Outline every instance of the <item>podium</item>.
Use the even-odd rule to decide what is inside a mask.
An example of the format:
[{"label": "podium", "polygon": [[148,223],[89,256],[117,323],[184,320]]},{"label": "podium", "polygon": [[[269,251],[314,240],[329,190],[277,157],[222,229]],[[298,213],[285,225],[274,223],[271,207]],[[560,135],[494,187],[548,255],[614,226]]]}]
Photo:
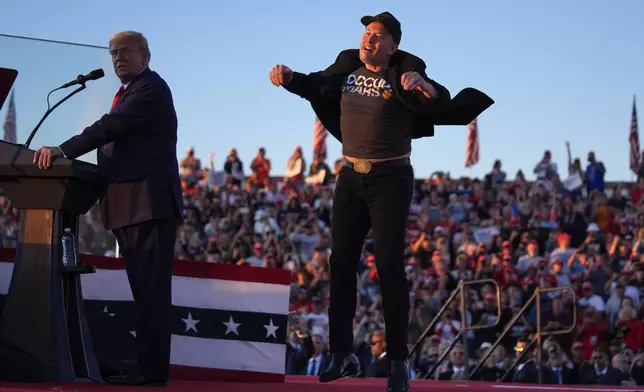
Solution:
[{"label": "podium", "polygon": [[49,169],[40,169],[33,162],[34,151],[17,144],[0,142],[0,187],[20,211],[20,235],[9,289],[0,318],[0,379],[8,381],[31,382],[47,382],[102,381],[86,318],[82,295],[80,274],[94,272],[93,268],[81,265],[75,268],[65,268],[62,263],[62,235],[65,228],[70,228],[75,236],[78,250],[78,216],[87,212],[99,198],[102,188],[96,165],[74,160],[57,158]]}]

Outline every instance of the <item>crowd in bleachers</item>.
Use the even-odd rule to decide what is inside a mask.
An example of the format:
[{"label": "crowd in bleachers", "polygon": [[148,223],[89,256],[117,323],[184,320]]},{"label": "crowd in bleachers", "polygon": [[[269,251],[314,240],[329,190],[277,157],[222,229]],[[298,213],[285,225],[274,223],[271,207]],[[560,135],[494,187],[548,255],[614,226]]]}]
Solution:
[{"label": "crowd in bleachers", "polygon": [[[500,288],[500,311],[494,284],[467,285],[464,312],[466,326],[496,326],[463,333],[465,337],[448,352],[443,363],[435,364],[463,328],[460,297],[450,303],[411,358],[413,376],[463,381],[483,357],[487,357],[471,379],[538,382],[537,363],[541,361],[542,382],[556,384],[644,385],[644,176],[635,183],[607,187],[604,179],[607,168],[590,152],[587,165],[569,158],[565,170],[560,170],[547,150],[540,161],[529,169],[530,182],[521,170],[510,180],[498,160],[484,178],[451,178],[449,174],[438,172],[425,179],[418,179],[407,226],[408,244],[405,255],[411,305],[409,334],[410,350],[461,281],[493,279]],[[328,362],[328,294],[331,210],[334,179],[342,165],[341,159],[330,165],[323,156],[315,157],[309,166],[298,147],[288,159],[286,176],[275,178],[267,151],[260,149],[247,167],[233,149],[217,164],[213,154],[204,166],[191,148],[180,164],[186,212],[176,243],[176,258],[286,269],[293,276],[290,324],[287,351],[287,374],[317,375]],[[387,377],[385,338],[372,237],[367,235],[359,268],[359,302],[355,320],[355,352],[361,360],[364,376]],[[79,240],[82,253],[114,255],[114,238],[103,230],[97,213],[94,209],[83,218]],[[536,305],[529,306],[497,347],[493,344],[538,288],[568,287],[572,289],[541,294],[541,329],[552,332],[572,328],[571,333],[545,337],[541,351],[530,343],[537,329]],[[15,246],[17,212],[5,198],[0,197],[3,247]],[[521,355],[518,366],[510,366]]]}]

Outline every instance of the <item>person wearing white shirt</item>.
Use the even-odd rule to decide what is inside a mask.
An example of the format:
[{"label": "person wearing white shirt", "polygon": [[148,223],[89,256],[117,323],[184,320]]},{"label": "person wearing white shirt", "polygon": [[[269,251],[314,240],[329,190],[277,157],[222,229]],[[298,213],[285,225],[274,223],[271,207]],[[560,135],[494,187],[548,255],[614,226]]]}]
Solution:
[{"label": "person wearing white shirt", "polygon": [[612,282],[610,288],[610,294],[613,295],[617,290],[619,285],[624,290],[623,295],[624,297],[628,297],[632,300],[633,306],[636,309],[640,307],[640,291],[638,287],[629,284],[625,285],[618,282]]},{"label": "person wearing white shirt", "polygon": [[598,295],[593,293],[593,286],[591,282],[584,282],[582,286],[582,290],[583,296],[579,301],[579,305],[583,307],[590,307],[594,308],[598,312],[605,312],[605,304],[603,299]]},{"label": "person wearing white shirt", "polygon": [[441,372],[438,377],[439,380],[451,380],[454,378],[460,378],[465,372],[466,361],[469,359],[466,353],[462,344],[458,343],[454,347],[450,353],[449,360],[449,366],[448,370]]}]

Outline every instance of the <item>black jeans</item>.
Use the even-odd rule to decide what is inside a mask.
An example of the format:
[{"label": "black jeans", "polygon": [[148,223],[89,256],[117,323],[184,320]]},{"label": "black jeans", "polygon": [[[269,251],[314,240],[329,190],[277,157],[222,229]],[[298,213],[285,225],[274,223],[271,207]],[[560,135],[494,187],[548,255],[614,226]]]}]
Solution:
[{"label": "black jeans", "polygon": [[347,354],[353,351],[353,323],[357,303],[357,268],[366,235],[373,227],[375,261],[378,273],[382,297],[383,314],[386,328],[387,354],[389,359],[402,360],[408,358],[407,336],[410,302],[404,263],[406,225],[413,193],[413,168],[409,163],[401,165],[375,164],[369,173],[361,174],[346,166],[342,166],[336,186],[332,212],[332,253],[330,259],[330,305],[329,309],[330,345],[331,353]]}]

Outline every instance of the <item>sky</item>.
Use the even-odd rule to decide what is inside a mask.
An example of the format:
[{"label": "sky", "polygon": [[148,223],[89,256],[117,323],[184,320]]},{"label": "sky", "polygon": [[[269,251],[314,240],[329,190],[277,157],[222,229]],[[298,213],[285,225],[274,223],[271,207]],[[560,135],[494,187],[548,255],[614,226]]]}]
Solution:
[{"label": "sky", "polygon": [[[437,127],[435,137],[413,141],[412,158],[417,177],[426,177],[438,170],[450,172],[452,176],[483,176],[499,158],[511,178],[520,168],[529,176],[546,149],[550,149],[562,175],[566,175],[567,158],[565,141],[570,141],[573,155],[586,162],[587,152],[593,150],[606,167],[608,180],[631,180],[628,139],[634,95],[644,103],[644,0],[600,0],[479,0],[337,1],[265,1],[151,0],[98,2],[75,0],[6,0],[2,6],[0,33],[106,46],[110,35],[121,30],[139,30],[148,37],[152,54],[151,68],[160,73],[172,89],[179,122],[178,156],[192,145],[204,162],[214,151],[216,168],[221,166],[230,147],[236,147],[247,167],[259,146],[266,148],[275,173],[284,174],[287,157],[300,144],[311,162],[314,115],[307,101],[271,85],[267,75],[274,64],[283,64],[306,74],[329,66],[341,49],[357,48],[364,28],[359,21],[362,16],[389,10],[401,21],[403,33],[400,48],[426,60],[428,76],[446,86],[453,96],[465,87],[474,87],[488,94],[497,102],[478,118],[481,160],[472,170],[464,167],[467,126]],[[15,87],[19,142],[24,142],[46,108],[46,92],[93,69],[104,68],[107,77],[87,85],[87,89],[55,111],[39,131],[31,147],[61,143],[106,112],[119,85],[113,73],[106,50],[74,47],[0,37],[0,66],[17,68],[21,72]],[[341,155],[341,145],[329,135],[327,145],[332,160]],[[65,96],[52,94],[52,102]],[[93,161],[93,153],[83,159]]]}]

